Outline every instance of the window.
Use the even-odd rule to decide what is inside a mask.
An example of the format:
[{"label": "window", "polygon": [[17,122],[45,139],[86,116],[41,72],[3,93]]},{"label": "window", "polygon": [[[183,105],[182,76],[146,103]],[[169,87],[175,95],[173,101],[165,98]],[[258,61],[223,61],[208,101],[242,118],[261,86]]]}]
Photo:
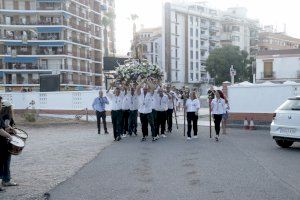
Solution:
[{"label": "window", "polygon": [[236,31],[239,32],[240,31],[240,27],[238,26],[232,26],[232,31]]},{"label": "window", "polygon": [[196,73],[196,78],[197,82],[199,79],[199,75],[200,74]]},{"label": "window", "polygon": [[194,17],[190,16],[190,23],[193,24],[193,18]]},{"label": "window", "polygon": [[199,35],[199,31],[200,30],[196,29],[196,37],[200,36]]},{"label": "window", "polygon": [[262,75],[262,78],[273,78],[273,60],[266,60],[268,61],[264,61],[264,71]]},{"label": "window", "polygon": [[190,51],[190,58],[193,59],[193,51]]},{"label": "window", "polygon": [[175,56],[177,59],[178,55],[178,50],[176,48],[175,52]]},{"label": "window", "polygon": [[199,53],[200,52],[196,51],[196,59],[199,59]]},{"label": "window", "polygon": [[193,37],[193,28],[190,28],[190,36]]},{"label": "window", "polygon": [[176,82],[178,79],[178,72],[176,70],[175,75]]},{"label": "window", "polygon": [[178,69],[178,61],[176,59],[175,64],[175,68]]},{"label": "window", "polygon": [[175,46],[178,46],[178,40],[179,39],[175,38]]},{"label": "window", "polygon": [[193,41],[194,40],[190,39],[190,47],[193,47]]},{"label": "window", "polygon": [[240,41],[240,37],[238,36],[232,36],[232,41],[240,42],[238,41]]},{"label": "window", "polygon": [[196,62],[196,68],[197,72],[199,69],[199,64],[200,63]]},{"label": "window", "polygon": [[193,81],[193,73],[190,73],[190,80]]},{"label": "window", "polygon": [[193,62],[190,62],[190,70],[193,70]]},{"label": "window", "polygon": [[176,24],[175,29],[175,33],[177,36],[178,32],[178,28]]},{"label": "window", "polygon": [[196,40],[196,46],[197,50],[199,47],[199,42],[200,41]]}]

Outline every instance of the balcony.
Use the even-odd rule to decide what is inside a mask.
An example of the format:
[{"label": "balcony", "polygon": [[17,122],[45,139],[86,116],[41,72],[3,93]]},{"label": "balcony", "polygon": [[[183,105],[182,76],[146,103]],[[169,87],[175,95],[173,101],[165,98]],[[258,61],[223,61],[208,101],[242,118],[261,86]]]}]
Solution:
[{"label": "balcony", "polygon": [[261,79],[265,80],[269,80],[276,79],[276,74],[273,70],[273,72],[261,72]]},{"label": "balcony", "polygon": [[208,29],[209,25],[208,27],[208,24],[204,23],[201,23],[200,25],[202,29]]},{"label": "balcony", "polygon": [[202,45],[201,44],[200,49],[206,51],[210,48],[209,47],[205,45]]},{"label": "balcony", "polygon": [[209,28],[211,32],[218,32],[219,30],[220,29],[216,26],[210,26],[210,28]]},{"label": "balcony", "polygon": [[211,36],[209,37],[210,41],[217,41],[215,42],[220,41],[220,37],[216,36]]},{"label": "balcony", "polygon": [[209,36],[205,34],[201,34],[200,37],[200,38],[204,40],[208,40]]}]

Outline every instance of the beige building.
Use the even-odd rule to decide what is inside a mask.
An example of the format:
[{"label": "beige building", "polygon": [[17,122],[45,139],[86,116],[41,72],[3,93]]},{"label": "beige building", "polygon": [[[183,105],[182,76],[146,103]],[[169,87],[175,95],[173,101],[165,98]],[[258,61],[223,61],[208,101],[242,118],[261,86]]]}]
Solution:
[{"label": "beige building", "polygon": [[259,34],[259,49],[260,51],[273,50],[293,49],[296,49],[300,48],[300,39],[294,38],[290,36],[286,35],[286,33],[284,32],[275,32],[272,26],[266,26],[263,31],[262,30]]},{"label": "beige building", "polygon": [[[103,17],[109,12],[114,12],[114,0],[10,0],[0,1],[0,85],[7,90],[19,90],[24,87],[39,90],[39,77],[44,74],[60,74],[60,80],[61,88],[78,89],[88,89],[97,86],[103,86],[103,64],[104,44],[108,45],[109,54],[114,53],[114,25],[113,21],[109,26],[104,27],[102,23]],[[104,39],[103,32],[106,27],[108,37]]]}]

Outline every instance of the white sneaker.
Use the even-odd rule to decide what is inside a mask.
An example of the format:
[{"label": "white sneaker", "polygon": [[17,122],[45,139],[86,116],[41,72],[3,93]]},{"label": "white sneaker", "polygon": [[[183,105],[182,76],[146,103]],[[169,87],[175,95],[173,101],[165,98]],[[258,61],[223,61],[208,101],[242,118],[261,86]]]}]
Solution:
[{"label": "white sneaker", "polygon": [[197,139],[199,137],[197,136],[193,136],[193,139]]},{"label": "white sneaker", "polygon": [[124,138],[128,135],[125,134],[123,134],[122,137]]},{"label": "white sneaker", "polygon": [[164,138],[168,137],[164,134],[162,134],[162,137]]},{"label": "white sneaker", "polygon": [[191,140],[191,137],[187,137],[187,140]]}]

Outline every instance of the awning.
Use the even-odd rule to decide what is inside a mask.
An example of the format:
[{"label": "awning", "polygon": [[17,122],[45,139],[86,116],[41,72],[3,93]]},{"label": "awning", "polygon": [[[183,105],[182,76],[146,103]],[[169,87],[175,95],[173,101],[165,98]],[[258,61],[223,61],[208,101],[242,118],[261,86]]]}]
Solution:
[{"label": "awning", "polygon": [[63,42],[54,42],[56,41],[50,42],[29,42],[25,44],[21,42],[15,41],[10,41],[8,42],[4,42],[4,45],[9,46],[32,46],[49,47],[60,47],[64,46],[65,43]]},{"label": "awning", "polygon": [[37,32],[40,33],[58,33],[62,31],[63,29],[63,27],[37,27]]},{"label": "awning", "polygon": [[63,47],[64,46],[64,42],[45,42],[37,44],[41,47]]},{"label": "awning", "polygon": [[8,63],[33,63],[37,62],[38,58],[36,57],[4,57],[3,62]]},{"label": "awning", "polygon": [[38,2],[61,2],[65,0],[63,0],[35,0]]}]

